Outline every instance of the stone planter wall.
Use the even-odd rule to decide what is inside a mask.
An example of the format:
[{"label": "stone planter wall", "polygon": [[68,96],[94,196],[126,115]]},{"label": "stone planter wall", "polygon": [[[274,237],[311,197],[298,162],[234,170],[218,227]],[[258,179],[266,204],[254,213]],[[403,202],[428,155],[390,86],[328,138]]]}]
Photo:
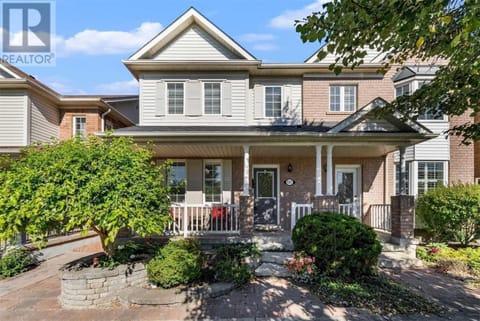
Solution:
[{"label": "stone planter wall", "polygon": [[111,269],[96,268],[90,267],[77,270],[68,267],[64,267],[61,272],[61,293],[60,300],[63,307],[69,309],[82,309],[89,308],[106,307],[111,305],[112,301],[116,300],[118,292],[123,289],[132,286],[145,286],[147,283],[147,275],[144,263],[139,262],[131,265],[121,265]]}]

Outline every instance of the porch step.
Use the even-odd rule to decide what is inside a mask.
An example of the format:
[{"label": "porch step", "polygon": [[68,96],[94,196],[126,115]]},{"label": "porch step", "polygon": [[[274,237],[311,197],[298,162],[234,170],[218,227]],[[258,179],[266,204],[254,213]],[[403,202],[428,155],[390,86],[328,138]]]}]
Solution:
[{"label": "porch step", "polygon": [[400,252],[407,253],[415,257],[416,245],[399,245],[386,242],[388,243],[382,243],[382,252]]},{"label": "porch step", "polygon": [[378,265],[381,268],[400,268],[404,269],[409,268],[419,267],[423,266],[422,261],[406,253],[400,252],[384,252],[379,256]]},{"label": "porch step", "polygon": [[261,255],[261,259],[260,259],[262,263],[271,263],[279,265],[284,265],[287,260],[293,257],[293,252],[262,252]]},{"label": "porch step", "polygon": [[268,235],[254,235],[252,238],[253,243],[255,243],[260,251],[293,251],[293,244],[289,234],[281,235]]},{"label": "porch step", "polygon": [[262,263],[255,271],[255,275],[258,277],[270,277],[272,276],[284,278],[286,277],[290,277],[290,274],[286,268],[283,264],[281,265],[273,263]]}]

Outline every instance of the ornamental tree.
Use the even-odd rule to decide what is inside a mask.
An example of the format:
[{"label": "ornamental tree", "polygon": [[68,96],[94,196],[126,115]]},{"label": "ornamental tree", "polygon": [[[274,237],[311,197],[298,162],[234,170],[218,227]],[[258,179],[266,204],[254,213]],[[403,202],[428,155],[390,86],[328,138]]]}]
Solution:
[{"label": "ornamental tree", "polygon": [[0,171],[0,239],[10,239],[20,232],[26,232],[36,244],[44,243],[46,232],[54,230],[67,232],[79,228],[86,232],[93,229],[99,236],[104,250],[108,255],[113,255],[115,239],[120,229],[128,228],[143,236],[162,232],[169,220],[169,192],[162,175],[165,171],[164,166],[156,166],[152,161],[152,153],[147,149],[139,147],[129,138],[112,138],[102,139],[92,136],[84,140],[78,139],[50,144],[40,144],[25,148],[23,156],[8,168]]},{"label": "ornamental tree", "polygon": [[[314,13],[302,20],[296,22],[296,29],[300,34],[303,41],[326,43],[325,49],[319,52],[318,56],[321,60],[329,53],[337,55],[336,62],[329,67],[338,74],[344,67],[355,68],[362,64],[368,47],[388,54],[383,65],[382,72],[394,64],[402,64],[411,58],[426,62],[436,63],[440,58],[444,63],[440,68],[432,82],[424,86],[411,95],[399,97],[386,107],[385,111],[399,111],[414,118],[425,112],[431,112],[438,115],[443,114],[454,116],[469,112],[474,116],[480,111],[480,3],[476,0],[429,0],[425,1],[409,0],[334,0],[324,5],[324,11]],[[480,124],[467,123],[454,127],[451,133],[464,136],[464,142],[480,139]]]}]

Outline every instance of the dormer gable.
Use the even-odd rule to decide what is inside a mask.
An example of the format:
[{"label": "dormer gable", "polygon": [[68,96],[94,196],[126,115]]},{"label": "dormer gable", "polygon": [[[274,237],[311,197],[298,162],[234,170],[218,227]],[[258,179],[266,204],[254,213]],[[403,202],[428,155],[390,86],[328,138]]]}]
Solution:
[{"label": "dormer gable", "polygon": [[181,61],[206,61],[237,60],[254,61],[257,59],[247,51],[229,36],[196,10],[192,7],[130,57],[128,61],[142,60]]}]

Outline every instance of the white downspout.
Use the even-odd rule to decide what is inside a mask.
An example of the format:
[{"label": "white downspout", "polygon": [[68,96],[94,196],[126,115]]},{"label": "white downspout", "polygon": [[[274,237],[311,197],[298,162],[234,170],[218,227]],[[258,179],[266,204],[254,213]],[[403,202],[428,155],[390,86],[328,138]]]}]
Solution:
[{"label": "white downspout", "polygon": [[101,115],[101,132],[103,133],[105,130],[105,116],[107,116],[112,110],[110,107],[107,111],[102,114]]}]

